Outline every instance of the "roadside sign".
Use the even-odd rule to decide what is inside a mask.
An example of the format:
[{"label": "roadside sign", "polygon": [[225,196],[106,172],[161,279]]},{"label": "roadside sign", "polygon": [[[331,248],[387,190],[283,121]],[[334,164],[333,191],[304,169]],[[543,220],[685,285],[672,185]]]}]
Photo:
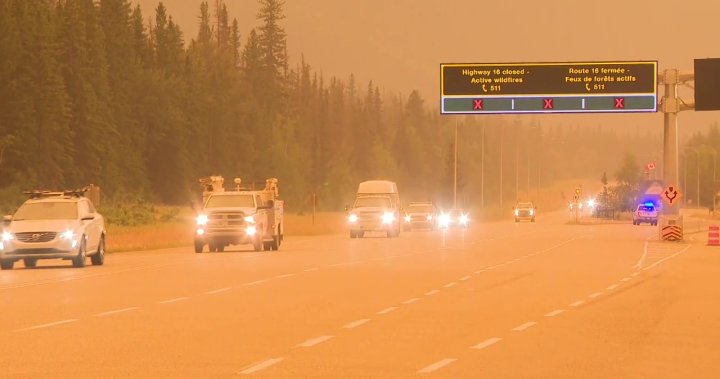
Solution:
[{"label": "roadside sign", "polygon": [[456,63],[441,64],[441,114],[546,113],[596,113],[657,112],[657,61],[611,61],[604,62],[499,63],[482,63],[478,64]]},{"label": "roadside sign", "polygon": [[681,194],[679,190],[676,186],[672,185],[669,185],[665,190],[662,197],[665,202],[672,206],[678,202],[681,196]]}]

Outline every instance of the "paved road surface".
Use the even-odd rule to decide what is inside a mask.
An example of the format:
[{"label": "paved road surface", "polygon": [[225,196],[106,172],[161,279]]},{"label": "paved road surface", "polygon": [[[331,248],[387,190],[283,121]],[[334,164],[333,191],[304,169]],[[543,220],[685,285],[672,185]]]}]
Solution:
[{"label": "paved road surface", "polygon": [[23,269],[20,262],[13,271],[0,271],[0,377],[121,377],[408,378],[421,377],[470,378],[717,378],[720,372],[720,269],[720,247],[705,247],[705,234],[694,235],[695,241],[670,245],[654,241],[656,228],[628,224],[568,225],[566,212],[540,216],[537,223],[503,222],[473,225],[470,229],[445,232],[413,231],[396,239],[376,238],[351,239],[345,235],[288,238],[279,252],[251,252],[249,247],[221,253],[193,254],[192,247],[108,255],[105,266],[74,269],[62,261],[41,261],[39,269]]}]

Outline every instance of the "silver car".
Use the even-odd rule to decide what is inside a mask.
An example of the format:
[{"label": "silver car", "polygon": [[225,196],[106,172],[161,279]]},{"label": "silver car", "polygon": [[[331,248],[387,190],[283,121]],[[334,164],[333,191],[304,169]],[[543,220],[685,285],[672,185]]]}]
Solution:
[{"label": "silver car", "polygon": [[33,192],[30,199],[20,206],[14,215],[4,217],[10,223],[3,227],[0,243],[0,265],[3,270],[12,269],[16,261],[22,260],[27,268],[35,268],[39,259],[56,259],[71,260],[74,267],[84,267],[88,255],[93,265],[100,265],[104,264],[106,231],[103,216],[96,211],[91,201],[78,192],[69,192]]}]

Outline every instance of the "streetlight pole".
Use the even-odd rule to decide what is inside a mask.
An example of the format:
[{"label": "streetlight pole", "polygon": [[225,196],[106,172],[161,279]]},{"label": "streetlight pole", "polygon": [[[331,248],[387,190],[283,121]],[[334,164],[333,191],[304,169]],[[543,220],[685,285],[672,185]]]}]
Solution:
[{"label": "streetlight pole", "polygon": [[455,127],[455,131],[454,152],[454,192],[453,205],[453,209],[457,209],[457,159],[458,145],[457,147],[458,139],[458,122],[456,119]]},{"label": "streetlight pole", "polygon": [[485,123],[483,123],[481,127],[481,182],[481,209],[484,209],[484,152],[485,130]]},{"label": "streetlight pole", "polygon": [[[700,207],[700,154],[699,150],[691,147],[687,147],[684,149],[692,151],[697,154],[696,155],[696,207]],[[688,160],[686,155],[685,169],[686,167],[685,174],[685,180],[686,192],[687,190],[687,162]]]}]

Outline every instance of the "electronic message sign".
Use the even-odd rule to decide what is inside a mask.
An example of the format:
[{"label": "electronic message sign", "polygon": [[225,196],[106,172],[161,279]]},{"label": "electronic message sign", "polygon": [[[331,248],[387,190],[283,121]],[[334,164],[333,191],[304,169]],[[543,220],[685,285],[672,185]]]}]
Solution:
[{"label": "electronic message sign", "polygon": [[657,61],[639,61],[625,62],[513,63],[471,64],[441,64],[441,114],[546,113],[580,113],[657,112]]}]

